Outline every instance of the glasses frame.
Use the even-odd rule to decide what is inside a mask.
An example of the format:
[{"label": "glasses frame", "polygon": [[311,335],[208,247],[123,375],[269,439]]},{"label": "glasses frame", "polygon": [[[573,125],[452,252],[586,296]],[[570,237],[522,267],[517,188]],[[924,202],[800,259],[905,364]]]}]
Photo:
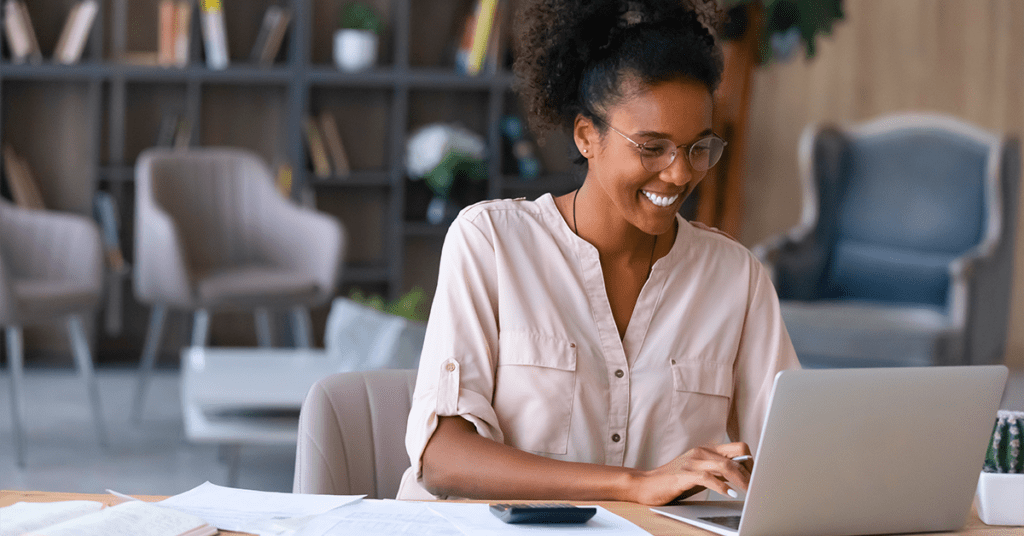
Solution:
[{"label": "glasses frame", "polygon": [[[721,154],[718,160],[706,169],[702,170],[697,169],[693,164],[690,152],[695,145],[708,138],[716,138],[722,142],[723,154],[728,142],[716,134],[712,133],[697,140],[689,144],[685,144],[675,145],[676,150],[672,153],[669,163],[660,169],[650,169],[646,164],[642,151],[647,147],[647,143],[664,139],[664,138],[659,138],[655,140],[651,140],[642,144],[633,140],[623,133],[603,120],[600,121],[607,127],[634,145],[640,152],[639,157],[644,168],[653,173],[658,173],[671,166],[674,162],[680,150],[685,148],[686,160],[690,168],[701,173],[705,173],[715,166],[721,160]],[[672,144],[671,140],[664,140]]]}]

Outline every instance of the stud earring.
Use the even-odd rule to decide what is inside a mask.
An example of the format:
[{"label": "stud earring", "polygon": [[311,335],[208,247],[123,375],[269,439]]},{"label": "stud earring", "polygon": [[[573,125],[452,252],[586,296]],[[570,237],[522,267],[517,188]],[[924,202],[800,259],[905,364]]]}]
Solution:
[{"label": "stud earring", "polygon": [[588,151],[587,149],[583,149],[582,151],[583,153],[587,153]]}]

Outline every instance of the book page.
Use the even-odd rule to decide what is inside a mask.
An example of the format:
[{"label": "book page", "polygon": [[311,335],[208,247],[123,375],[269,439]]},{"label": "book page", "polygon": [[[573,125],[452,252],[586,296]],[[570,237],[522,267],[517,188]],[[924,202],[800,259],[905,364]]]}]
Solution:
[{"label": "book page", "polygon": [[55,524],[87,514],[101,510],[105,504],[95,501],[59,501],[61,502],[39,503],[19,502],[12,505],[0,508],[0,536],[17,536],[44,527]]},{"label": "book page", "polygon": [[[208,525],[201,519],[195,516],[140,501],[130,501],[84,516],[73,519],[29,533],[28,536],[179,536],[183,534],[208,535],[216,534],[216,529]],[[207,530],[197,531],[200,527],[208,527]]]}]

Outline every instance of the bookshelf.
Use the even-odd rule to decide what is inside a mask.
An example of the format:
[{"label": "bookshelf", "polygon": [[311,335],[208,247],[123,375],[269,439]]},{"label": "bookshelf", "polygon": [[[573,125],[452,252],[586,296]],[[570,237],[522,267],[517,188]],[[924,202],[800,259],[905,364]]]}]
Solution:
[{"label": "bookshelf", "polygon": [[[484,136],[489,149],[488,178],[479,198],[536,197],[545,192],[563,193],[576,186],[570,175],[566,140],[550,134],[540,156],[547,175],[530,182],[520,180],[504,161],[499,117],[514,110],[513,77],[506,67],[471,78],[455,71],[451,52],[464,15],[472,9],[473,0],[377,0],[369,2],[386,23],[376,67],[358,73],[341,72],[333,64],[331,49],[339,12],[348,0],[222,0],[231,62],[226,70],[206,69],[197,9],[193,10],[189,64],[182,69],[135,64],[121,60],[126,54],[157,51],[158,0],[103,0],[80,63],[62,66],[48,59],[73,0],[31,0],[29,10],[46,60],[38,64],[13,64],[5,43],[0,46],[0,143],[9,143],[29,161],[41,184],[48,207],[89,213],[92,191],[108,190],[119,203],[122,247],[132,263],[133,167],[138,154],[155,142],[163,118],[171,112],[187,119],[193,127],[189,145],[228,145],[253,149],[270,165],[290,164],[294,171],[293,196],[341,219],[348,229],[349,242],[339,295],[353,286],[394,298],[419,285],[432,295],[445,228],[425,223],[415,208],[427,195],[421,182],[408,181],[404,169],[405,138],[418,127],[434,121],[457,122]],[[303,117],[326,110],[335,116],[352,168],[350,175],[316,179],[310,167],[302,124]],[[273,4],[291,8],[292,18],[280,53],[271,67],[248,63],[266,9]],[[144,338],[146,309],[132,300],[129,281],[125,281],[125,332],[114,341],[100,339],[98,355],[102,361],[105,350],[137,354]],[[253,345],[249,319],[229,321],[222,331],[214,319],[213,344]],[[314,311],[314,323],[319,330],[327,311]],[[166,339],[175,340],[175,328],[170,326]]]}]

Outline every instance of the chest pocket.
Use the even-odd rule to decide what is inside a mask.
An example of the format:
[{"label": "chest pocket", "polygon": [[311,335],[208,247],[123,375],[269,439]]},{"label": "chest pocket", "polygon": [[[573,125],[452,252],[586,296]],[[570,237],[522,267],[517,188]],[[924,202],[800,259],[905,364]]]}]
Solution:
[{"label": "chest pocket", "polygon": [[731,364],[707,360],[678,358],[670,365],[674,390],[673,395],[673,412],[676,418],[672,420],[684,430],[686,435],[692,438],[692,444],[697,445],[718,443],[725,439],[730,405],[733,394],[733,377]]},{"label": "chest pocket", "polygon": [[493,399],[492,403],[507,444],[524,450],[552,454],[566,454],[572,410],[576,385],[576,345],[567,340],[521,331],[501,332]]}]

